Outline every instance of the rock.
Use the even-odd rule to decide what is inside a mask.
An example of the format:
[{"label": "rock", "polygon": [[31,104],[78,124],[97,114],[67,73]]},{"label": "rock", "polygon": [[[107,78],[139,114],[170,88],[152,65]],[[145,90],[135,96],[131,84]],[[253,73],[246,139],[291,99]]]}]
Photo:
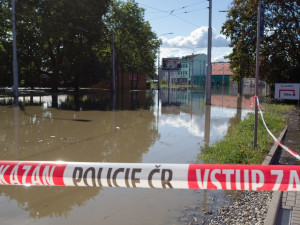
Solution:
[{"label": "rock", "polygon": [[218,215],[213,217],[204,224],[211,224],[209,225],[218,224],[255,224],[262,225],[266,215],[268,207],[272,197],[272,192],[261,192],[249,191],[241,192],[240,196],[233,202],[231,206],[227,206],[222,208],[218,208],[217,210],[213,211],[212,210],[208,211],[208,210],[204,212],[205,215],[209,215],[213,214]]}]

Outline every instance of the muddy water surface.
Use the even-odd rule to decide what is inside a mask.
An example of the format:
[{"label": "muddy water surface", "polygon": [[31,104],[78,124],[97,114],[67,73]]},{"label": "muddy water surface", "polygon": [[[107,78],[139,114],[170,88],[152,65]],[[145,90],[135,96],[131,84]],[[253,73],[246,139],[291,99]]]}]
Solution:
[{"label": "muddy water surface", "polygon": [[[223,138],[232,120],[237,118],[241,119],[249,110],[241,110],[242,100],[238,107],[223,107],[238,97],[228,92],[226,96],[216,97],[215,101],[219,100],[223,105],[205,107],[204,90],[174,89],[168,90],[140,92],[121,93],[113,97],[102,93],[79,95],[25,95],[19,98],[21,107],[10,107],[9,98],[0,97],[0,160],[37,160],[54,161],[59,160],[81,162],[183,163],[195,163],[201,147],[205,142],[213,143]],[[223,201],[225,193],[221,191],[206,191],[184,190],[106,188],[60,187],[36,187],[0,186],[0,211],[1,225],[12,224],[110,224],[114,225],[119,224],[188,224],[193,218],[203,222],[209,213],[209,209],[215,208],[227,203]]]}]

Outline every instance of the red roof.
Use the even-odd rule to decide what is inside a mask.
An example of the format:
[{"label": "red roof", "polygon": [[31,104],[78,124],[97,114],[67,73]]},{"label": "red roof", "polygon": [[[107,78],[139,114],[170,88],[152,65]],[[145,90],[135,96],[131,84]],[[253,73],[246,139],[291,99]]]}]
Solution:
[{"label": "red roof", "polygon": [[212,75],[231,75],[229,76],[233,75],[232,71],[229,68],[230,63],[228,62],[216,62],[212,63]]}]

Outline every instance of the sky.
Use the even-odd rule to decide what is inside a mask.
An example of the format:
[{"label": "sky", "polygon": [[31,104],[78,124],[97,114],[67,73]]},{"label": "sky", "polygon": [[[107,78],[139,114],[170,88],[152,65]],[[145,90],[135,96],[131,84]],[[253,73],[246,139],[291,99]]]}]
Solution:
[{"label": "sky", "polygon": [[[202,53],[207,54],[207,44],[208,22],[209,12],[208,8],[209,4],[209,0],[135,0],[139,5],[141,7],[145,9],[145,20],[149,22],[152,28],[152,31],[156,33],[158,37],[163,41],[160,49],[160,58],[173,57],[180,57],[187,55]],[[227,12],[218,12],[221,11],[228,10],[232,1],[233,0],[212,0],[212,62],[223,61],[228,61],[223,57],[231,53],[231,49],[229,46],[228,48],[229,42],[220,32],[222,26],[226,19]]]}]

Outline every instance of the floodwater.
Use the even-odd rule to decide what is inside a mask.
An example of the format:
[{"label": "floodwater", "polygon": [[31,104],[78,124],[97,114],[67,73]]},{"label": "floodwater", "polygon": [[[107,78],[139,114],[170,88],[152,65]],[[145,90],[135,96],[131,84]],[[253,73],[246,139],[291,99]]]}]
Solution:
[{"label": "floodwater", "polygon": [[[118,93],[113,97],[106,93],[87,93],[80,95],[65,94],[53,95],[26,93],[19,98],[20,107],[11,107],[10,98],[6,97],[0,97],[0,160],[26,160],[90,162],[159,163],[202,163],[201,159],[197,158],[205,142],[212,143],[223,138],[232,122],[243,118],[249,111],[250,97],[237,97],[236,90],[227,90],[215,89],[212,96],[212,106],[205,106],[205,95],[203,89],[165,89],[160,91],[154,90]],[[63,187],[48,187],[0,186],[0,211],[1,225],[46,224],[87,224],[130,225],[187,224],[193,220],[204,221],[209,215],[209,210],[227,204],[224,198],[230,198],[222,191],[171,190],[167,189],[147,189]]]}]

